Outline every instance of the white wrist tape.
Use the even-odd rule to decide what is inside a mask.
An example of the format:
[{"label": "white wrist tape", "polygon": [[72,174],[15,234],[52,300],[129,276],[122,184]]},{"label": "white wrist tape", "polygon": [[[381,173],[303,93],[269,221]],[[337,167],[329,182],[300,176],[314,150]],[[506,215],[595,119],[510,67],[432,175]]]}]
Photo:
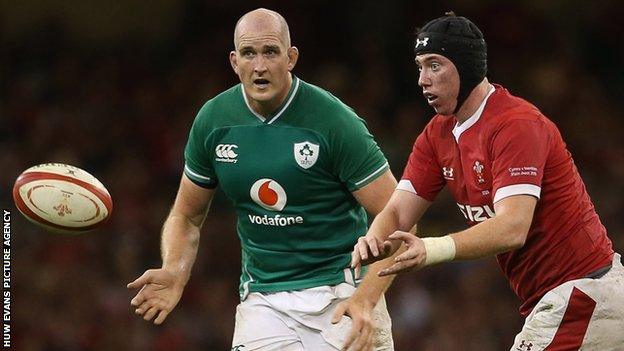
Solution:
[{"label": "white wrist tape", "polygon": [[454,239],[447,235],[442,237],[430,237],[422,238],[425,248],[427,254],[424,265],[426,266],[449,261],[453,260],[455,258],[456,250]]}]

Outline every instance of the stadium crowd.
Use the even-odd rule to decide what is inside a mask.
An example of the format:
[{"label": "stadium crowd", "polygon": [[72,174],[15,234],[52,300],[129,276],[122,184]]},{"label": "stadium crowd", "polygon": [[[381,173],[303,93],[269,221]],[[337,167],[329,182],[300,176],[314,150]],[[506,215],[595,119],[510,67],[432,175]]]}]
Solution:
[{"label": "stadium crowd", "polygon": [[[184,142],[196,112],[207,99],[237,82],[227,60],[235,19],[253,6],[212,5],[208,2],[187,2],[183,20],[174,37],[153,44],[134,38],[104,44],[76,42],[62,19],[46,19],[15,39],[0,35],[0,170],[0,205],[13,210],[13,340],[17,350],[229,350],[238,295],[239,260],[223,259],[240,256],[231,206],[221,195],[212,203],[191,280],[180,303],[163,326],[156,327],[135,317],[125,285],[147,266],[159,267],[159,231],[173,200],[182,170]],[[604,20],[624,8],[615,2],[593,5],[583,10],[546,1],[513,5],[482,1],[454,7],[455,12],[471,17],[486,32],[490,56],[489,79],[532,101],[560,127],[617,251],[624,252],[624,141],[624,120],[620,106],[624,89],[624,45],[619,44],[617,22]],[[293,42],[302,52],[294,74],[333,93],[355,109],[365,120],[389,160],[395,176],[400,177],[414,139],[433,114],[419,91],[412,50],[413,30],[425,20],[442,14],[447,8],[424,8],[406,1],[390,5],[365,1],[356,12],[351,5],[330,3],[297,6],[275,0],[273,8],[282,12],[290,23]],[[468,263],[456,262],[398,278],[387,295],[397,350],[508,350],[522,322],[516,310],[519,304],[492,259]],[[11,203],[11,186],[19,173],[32,165],[51,161],[72,164],[88,170],[106,184],[114,199],[113,217],[105,227],[89,234],[73,237],[49,234],[26,222]],[[447,199],[434,205],[418,230],[424,233],[443,233],[464,227],[463,216],[445,192]]]}]

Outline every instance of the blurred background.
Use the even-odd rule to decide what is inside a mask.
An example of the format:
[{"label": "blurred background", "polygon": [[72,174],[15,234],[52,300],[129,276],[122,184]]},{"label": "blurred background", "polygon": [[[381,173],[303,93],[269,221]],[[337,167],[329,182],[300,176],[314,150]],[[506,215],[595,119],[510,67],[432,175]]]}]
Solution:
[{"label": "blurred background", "polygon": [[[16,350],[229,350],[238,295],[240,251],[232,208],[223,195],[219,195],[205,224],[198,257],[191,280],[178,307],[163,326],[156,327],[137,318],[129,304],[133,293],[124,286],[147,268],[159,266],[159,230],[176,193],[183,165],[183,149],[193,117],[205,101],[238,82],[228,63],[236,20],[247,11],[262,6],[281,12],[289,22],[293,43],[301,50],[296,75],[326,89],[353,107],[365,120],[390,161],[393,172],[400,177],[413,141],[433,114],[420,94],[412,51],[414,29],[450,9],[473,20],[484,32],[489,48],[489,79],[534,103],[559,126],[617,251],[624,252],[624,141],[623,95],[624,87],[624,45],[621,40],[624,3],[617,1],[559,1],[507,2],[484,0],[427,2],[405,1],[312,2],[231,0],[227,1],[126,0],[122,2],[62,0],[0,1],[0,205],[13,210],[13,340]],[[397,350],[508,350],[521,325],[517,301],[493,260],[442,265],[400,277],[387,295]],[[24,169],[43,162],[62,162],[82,167],[98,177],[109,188],[115,203],[114,216],[104,228],[76,238],[49,234],[27,223],[12,204],[11,191],[15,178]],[[447,193],[441,195],[420,226],[420,232],[436,235],[465,227],[463,217]]]}]

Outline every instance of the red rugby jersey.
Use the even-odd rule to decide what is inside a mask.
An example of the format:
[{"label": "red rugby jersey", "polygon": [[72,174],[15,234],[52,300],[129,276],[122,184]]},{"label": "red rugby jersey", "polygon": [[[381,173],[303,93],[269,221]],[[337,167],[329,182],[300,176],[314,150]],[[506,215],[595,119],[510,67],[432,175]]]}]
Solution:
[{"label": "red rugby jersey", "polygon": [[446,184],[470,226],[495,216],[493,203],[509,196],[523,194],[532,195],[539,199],[525,245],[519,249],[497,255],[497,260],[511,287],[522,301],[521,314],[526,316],[547,291],[567,281],[583,277],[599,268],[610,264],[613,256],[612,245],[587,193],[584,184],[555,124],[544,116],[535,106],[520,98],[513,96],[503,87],[496,84],[475,114],[458,127],[453,116],[436,115],[417,138],[398,188],[413,192],[431,202]]}]

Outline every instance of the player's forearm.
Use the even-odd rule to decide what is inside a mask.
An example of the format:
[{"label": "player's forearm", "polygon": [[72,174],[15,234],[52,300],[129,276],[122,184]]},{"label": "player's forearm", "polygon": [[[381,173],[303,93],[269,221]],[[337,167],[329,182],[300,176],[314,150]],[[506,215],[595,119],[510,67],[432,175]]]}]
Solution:
[{"label": "player's forearm", "polygon": [[367,235],[376,237],[382,242],[386,240],[393,233],[398,230],[408,231],[412,226],[409,224],[402,224],[399,217],[398,212],[388,205],[380,214],[376,216],[367,233]]},{"label": "player's forearm", "polygon": [[180,215],[170,215],[164,224],[161,242],[162,267],[174,271],[179,277],[182,283],[186,284],[190,276],[191,269],[196,258],[199,241],[200,231],[200,227],[189,219]]},{"label": "player's forearm", "polygon": [[368,266],[369,268],[367,273],[353,296],[354,299],[359,299],[373,307],[374,307],[381,297],[384,292],[390,287],[395,277],[395,275],[381,277],[377,276],[380,271],[390,266],[394,263],[394,258],[406,250],[405,246],[401,246],[392,256],[381,261],[376,262]]},{"label": "player's forearm", "polygon": [[521,222],[507,216],[501,216],[492,218],[461,232],[456,233],[449,235],[454,239],[456,248],[455,259],[464,260],[468,260],[491,256],[522,247],[524,244],[528,230],[527,226]]}]

